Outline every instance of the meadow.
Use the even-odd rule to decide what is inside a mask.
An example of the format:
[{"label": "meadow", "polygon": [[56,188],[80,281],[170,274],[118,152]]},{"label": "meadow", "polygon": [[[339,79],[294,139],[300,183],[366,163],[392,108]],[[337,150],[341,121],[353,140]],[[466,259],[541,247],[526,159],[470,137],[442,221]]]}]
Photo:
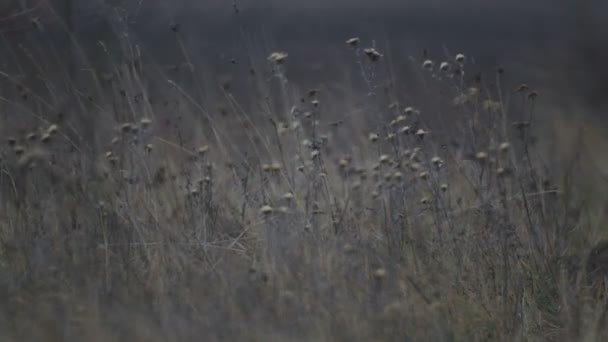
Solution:
[{"label": "meadow", "polygon": [[[225,67],[235,70],[228,79],[213,79],[182,44],[182,29],[176,22],[165,29],[175,37],[175,65],[161,65],[127,34],[115,36],[118,52],[101,41],[95,43],[95,55],[74,39],[68,49],[45,38],[36,24],[29,44],[5,45],[7,61],[0,73],[0,341],[600,341],[608,339],[608,262],[606,180],[593,157],[602,149],[588,144],[585,129],[569,123],[567,137],[545,121],[543,84],[526,84],[526,80],[504,81],[509,69],[484,65],[474,57],[444,49],[403,60],[407,74],[395,71],[390,53],[380,44],[352,36],[339,42],[348,58],[343,61],[354,83],[304,85],[289,75],[297,54],[242,44],[247,58],[227,58]],[[562,139],[569,139],[569,149],[560,148]],[[406,78],[408,92],[396,82]]]}]

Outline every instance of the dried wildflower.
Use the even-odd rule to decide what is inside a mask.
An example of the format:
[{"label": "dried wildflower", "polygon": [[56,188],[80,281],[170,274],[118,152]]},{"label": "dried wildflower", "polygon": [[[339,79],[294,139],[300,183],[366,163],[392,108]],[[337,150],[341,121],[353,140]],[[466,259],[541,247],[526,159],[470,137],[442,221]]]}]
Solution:
[{"label": "dried wildflower", "polygon": [[522,130],[530,127],[531,125],[531,123],[529,122],[524,121],[520,122],[515,122],[511,125],[515,128],[519,130]]},{"label": "dried wildflower", "polygon": [[423,139],[428,133],[428,132],[422,129],[420,129],[416,132],[416,135],[419,139]]},{"label": "dried wildflower", "polygon": [[447,62],[442,62],[440,65],[440,70],[444,72],[448,72],[450,69],[450,64]]},{"label": "dried wildflower", "polygon": [[268,60],[273,63],[280,65],[284,63],[286,60],[288,56],[288,54],[284,52],[274,52],[269,55]]},{"label": "dried wildflower", "polygon": [[351,47],[357,47],[360,42],[360,38],[358,37],[354,37],[347,40],[346,39],[346,44],[350,46]]},{"label": "dried wildflower", "polygon": [[484,161],[487,160],[488,156],[488,154],[487,153],[482,151],[475,154],[475,158],[480,161]]},{"label": "dried wildflower", "polygon": [[46,144],[50,142],[51,140],[51,134],[47,133],[44,133],[41,137],[41,142]]},{"label": "dried wildflower", "polygon": [[19,156],[23,155],[25,151],[25,147],[20,145],[16,145],[14,146],[13,147],[13,152],[18,156]]},{"label": "dried wildflower", "polygon": [[390,157],[387,155],[381,155],[379,159],[379,162],[382,164],[386,164],[390,163]]},{"label": "dried wildflower", "polygon": [[425,60],[422,65],[424,69],[431,70],[433,69],[434,65],[433,61],[429,60]]},{"label": "dried wildflower", "polygon": [[401,181],[403,178],[403,173],[398,171],[396,172],[392,175],[392,176],[395,181]]},{"label": "dried wildflower", "polygon": [[423,197],[420,201],[421,204],[425,205],[429,203],[429,198],[427,197]]},{"label": "dried wildflower", "polygon": [[129,123],[125,123],[120,126],[120,131],[124,133],[130,133],[132,131],[133,127],[133,125]]},{"label": "dried wildflower", "polygon": [[436,156],[432,158],[431,161],[437,168],[441,168],[444,164],[444,162],[440,157]]},{"label": "dried wildflower", "polygon": [[410,106],[411,107],[406,107],[404,110],[405,115],[409,115],[407,116],[414,114],[416,111],[416,109]]},{"label": "dried wildflower", "polygon": [[260,208],[260,213],[265,214],[263,215],[268,215],[272,213],[273,212],[273,208],[272,207],[268,205],[265,205]]},{"label": "dried wildflower", "polygon": [[427,173],[429,172],[424,171],[422,172],[420,172],[418,176],[420,179],[424,180],[428,179],[429,174]]},{"label": "dried wildflower", "polygon": [[518,86],[517,91],[517,92],[521,93],[525,93],[526,92],[530,89],[528,85],[526,84],[522,84]]},{"label": "dried wildflower", "polygon": [[294,195],[293,192],[289,191],[287,192],[283,195],[283,199],[288,200],[286,201],[290,201],[294,199]]},{"label": "dried wildflower", "polygon": [[448,189],[448,185],[444,183],[445,184],[441,184],[440,187],[440,188],[442,192],[446,192]]},{"label": "dried wildflower", "polygon": [[374,133],[370,133],[368,137],[368,138],[371,142],[375,142],[377,141],[379,137],[378,134]]},{"label": "dried wildflower", "polygon": [[508,142],[504,142],[500,144],[498,148],[500,152],[505,152],[510,149],[510,144]]},{"label": "dried wildflower", "polygon": [[489,111],[499,111],[501,107],[501,106],[500,102],[495,101],[491,100],[487,100],[483,102],[483,106],[484,110]]},{"label": "dried wildflower", "polygon": [[399,116],[392,121],[391,120],[390,126],[394,126],[406,120],[407,118],[407,117],[403,115],[399,115]]},{"label": "dried wildflower", "polygon": [[311,101],[311,104],[314,105],[312,106],[316,108],[317,107],[320,105],[320,101],[316,100],[312,100],[314,101]]},{"label": "dried wildflower", "polygon": [[140,121],[141,128],[145,130],[149,128],[151,124],[151,120],[148,118],[142,118]]},{"label": "dried wildflower", "polygon": [[383,268],[377,268],[373,273],[374,278],[378,279],[382,279],[386,277],[387,275],[387,271]]},{"label": "dried wildflower", "polygon": [[539,93],[535,91],[531,91],[528,95],[528,99],[531,100],[535,100],[539,95]]},{"label": "dried wildflower", "polygon": [[496,169],[496,174],[497,172],[498,177],[504,177],[509,175],[510,173],[509,169],[501,167],[500,167]]},{"label": "dried wildflower", "polygon": [[208,152],[209,148],[209,146],[207,145],[203,145],[197,149],[197,153],[199,156],[203,156]]},{"label": "dried wildflower", "polygon": [[374,48],[367,48],[363,50],[365,54],[372,62],[376,62],[379,60],[384,56]]},{"label": "dried wildflower", "polygon": [[273,171],[280,171],[282,168],[282,164],[278,162],[273,162],[270,166],[270,170]]},{"label": "dried wildflower", "polygon": [[466,56],[464,54],[460,53],[455,56],[455,58],[456,62],[460,64],[463,64],[466,60]]},{"label": "dried wildflower", "polygon": [[399,129],[400,134],[401,133],[404,134],[408,134],[410,130],[410,126],[404,126]]}]

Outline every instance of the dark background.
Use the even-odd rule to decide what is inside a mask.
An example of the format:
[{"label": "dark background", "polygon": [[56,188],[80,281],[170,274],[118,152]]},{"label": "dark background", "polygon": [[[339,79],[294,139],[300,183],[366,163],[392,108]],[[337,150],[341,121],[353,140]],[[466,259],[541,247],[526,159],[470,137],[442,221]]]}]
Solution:
[{"label": "dark background", "polygon": [[[290,52],[292,78],[311,84],[342,78],[340,65],[345,59],[344,39],[358,35],[368,45],[373,39],[378,48],[390,56],[395,70],[401,72],[400,65],[410,57],[421,58],[423,50],[427,50],[430,57],[441,60],[446,49],[453,53],[463,52],[475,59],[477,64],[487,69],[500,65],[510,72],[512,82],[529,82],[551,94],[555,105],[561,108],[572,106],[601,118],[607,103],[605,85],[608,78],[608,30],[603,18],[608,12],[608,2],[597,0],[547,0],[529,1],[517,0],[501,1],[458,0],[412,1],[384,0],[367,1],[353,0],[310,1],[288,0],[178,0],[174,1],[156,0],[82,0],[12,1],[0,1],[3,19],[0,24],[9,45],[33,39],[26,32],[32,18],[43,22],[48,34],[37,39],[55,39],[60,44],[67,39],[60,32],[67,27],[74,31],[92,63],[95,61],[99,39],[120,51],[116,36],[128,31],[130,40],[137,42],[160,65],[179,64],[179,54],[174,33],[167,29],[171,23],[180,23],[180,38],[195,63],[206,66],[206,77],[213,78],[231,77],[227,62],[233,58],[242,61],[251,57],[262,59],[271,51],[282,50]],[[11,15],[31,8],[35,9],[8,19]],[[234,5],[240,10],[237,16],[234,10]]]}]

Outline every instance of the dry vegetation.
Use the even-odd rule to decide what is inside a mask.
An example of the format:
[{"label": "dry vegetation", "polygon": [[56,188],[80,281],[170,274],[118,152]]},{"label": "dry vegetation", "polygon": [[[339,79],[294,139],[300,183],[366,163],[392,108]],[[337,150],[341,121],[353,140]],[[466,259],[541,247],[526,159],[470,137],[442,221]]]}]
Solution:
[{"label": "dry vegetation", "polygon": [[[37,77],[20,77],[21,73],[3,69],[0,162],[0,340],[7,341],[364,341],[607,340],[607,308],[608,246],[600,242],[605,203],[594,203],[579,189],[581,170],[586,168],[578,152],[561,162],[543,150],[537,114],[542,97],[533,87],[504,85],[501,71],[474,78],[473,63],[465,55],[445,53],[433,60],[410,60],[411,70],[424,96],[413,98],[395,91],[383,49],[353,37],[343,47],[353,53],[347,63],[366,87],[352,95],[351,112],[334,112],[331,92],[322,87],[303,91],[289,78],[290,55],[267,50],[268,59],[230,62],[248,64],[249,71],[235,76],[231,82],[250,87],[255,101],[240,102],[228,83],[216,85],[221,97],[212,101],[204,97],[204,83],[185,50],[175,56],[185,60],[174,73],[158,65],[125,36],[120,59],[107,53],[109,72],[86,71],[77,81],[51,48],[26,51]],[[180,27],[170,26],[179,41]],[[80,64],[87,60],[75,52]]]}]

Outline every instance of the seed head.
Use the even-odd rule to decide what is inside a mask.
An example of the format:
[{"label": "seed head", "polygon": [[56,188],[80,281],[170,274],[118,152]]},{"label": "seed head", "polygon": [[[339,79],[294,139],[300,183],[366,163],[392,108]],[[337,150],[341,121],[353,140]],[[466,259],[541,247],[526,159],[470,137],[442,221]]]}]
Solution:
[{"label": "seed head", "polygon": [[25,151],[25,147],[20,145],[16,145],[14,146],[13,147],[13,152],[18,156],[19,156],[23,155]]},{"label": "seed head", "polygon": [[280,171],[282,168],[282,164],[278,162],[273,162],[270,166],[270,170],[273,171]]},{"label": "seed head", "polygon": [[373,274],[374,278],[379,279],[377,280],[385,278],[387,275],[387,271],[383,268],[379,268],[375,270]]},{"label": "seed head", "polygon": [[487,153],[482,151],[483,152],[480,152],[476,153],[475,158],[479,161],[483,161],[487,160],[488,156],[488,154]]},{"label": "seed head", "polygon": [[53,124],[51,124],[47,129],[47,131],[46,132],[51,135],[54,135],[59,132],[58,131],[59,129],[57,125]]},{"label": "seed head", "polygon": [[528,99],[531,100],[535,100],[539,95],[539,93],[535,91],[531,91],[528,95]]},{"label": "seed head", "polygon": [[371,142],[375,142],[377,141],[379,137],[378,138],[378,134],[374,133],[370,133],[368,138]]},{"label": "seed head", "polygon": [[390,157],[387,155],[381,155],[379,159],[379,162],[382,164],[386,164],[390,163]]},{"label": "seed head", "polygon": [[448,72],[450,69],[450,64],[447,62],[442,62],[440,65],[440,70],[444,72]]},{"label": "seed head", "polygon": [[346,158],[341,158],[343,159],[340,159],[338,163],[340,168],[344,168],[348,166],[349,162]]},{"label": "seed head", "polygon": [[143,130],[144,128],[144,130],[149,128],[151,124],[151,120],[148,118],[143,118],[140,120],[140,124],[142,128]]},{"label": "seed head", "polygon": [[500,144],[498,149],[500,150],[498,151],[504,152],[508,151],[510,147],[510,144],[508,142],[504,142]]},{"label": "seed head", "polygon": [[391,127],[396,125],[406,120],[408,118],[404,115],[400,115],[392,121],[391,121],[390,125]]},{"label": "seed head", "polygon": [[268,205],[265,205],[260,208],[260,212],[264,215],[268,215],[272,213],[273,212],[273,208],[272,207]]},{"label": "seed head", "polygon": [[424,171],[420,173],[419,174],[419,178],[423,180],[429,179],[428,178],[428,174],[429,176],[428,172]]},{"label": "seed head", "polygon": [[41,137],[41,142],[46,144],[50,142],[51,140],[51,134],[47,133],[44,133]]},{"label": "seed head", "polygon": [[287,192],[283,195],[283,199],[288,200],[286,201],[290,201],[294,199],[294,195],[293,192],[289,191]]},{"label": "seed head", "polygon": [[433,69],[434,65],[433,61],[429,60],[425,60],[423,63],[423,68],[429,70],[429,71]]},{"label": "seed head", "polygon": [[313,150],[311,153],[311,159],[315,159],[319,157],[320,153],[320,151],[318,150]]},{"label": "seed head", "polygon": [[133,127],[132,124],[128,123],[125,123],[120,126],[120,131],[126,134],[132,132]]},{"label": "seed head", "polygon": [[404,134],[408,134],[410,130],[410,126],[404,126],[399,129],[400,134],[401,133]]},{"label": "seed head", "polygon": [[209,146],[207,145],[203,145],[197,149],[197,152],[199,156],[203,156],[208,152],[209,148]]},{"label": "seed head", "polygon": [[26,139],[31,142],[33,142],[37,140],[38,138],[38,134],[34,132],[27,134]]},{"label": "seed head", "polygon": [[427,197],[423,197],[420,201],[421,204],[425,205],[429,203],[429,198]]},{"label": "seed head", "polygon": [[448,185],[444,183],[445,184],[441,184],[440,187],[440,188],[442,192],[446,192],[448,189]]},{"label": "seed head", "polygon": [[145,151],[148,153],[152,152],[153,149],[153,145],[151,144],[147,144],[145,147]]},{"label": "seed head", "polygon": [[269,55],[268,60],[273,63],[279,65],[284,64],[288,57],[288,54],[284,52],[274,52]]},{"label": "seed head", "polygon": [[392,176],[395,181],[401,181],[403,178],[403,174],[401,172],[397,171],[398,172],[395,172]]},{"label": "seed head", "polygon": [[420,129],[416,132],[416,135],[419,139],[423,139],[428,133],[428,132],[422,129]]},{"label": "seed head", "polygon": [[444,162],[440,157],[436,156],[432,158],[431,161],[437,168],[441,168],[443,166]]},{"label": "seed head", "polygon": [[517,92],[521,93],[525,93],[526,92],[530,89],[528,85],[526,84],[522,84],[518,86],[517,91]]},{"label": "seed head", "polygon": [[387,141],[391,141],[395,139],[396,138],[396,134],[392,133],[389,133],[386,138]]},{"label": "seed head", "polygon": [[414,114],[416,111],[416,109],[410,106],[411,107],[406,107],[404,110],[405,115],[409,115],[407,116]]},{"label": "seed head", "polygon": [[354,37],[347,40],[346,39],[346,44],[350,46],[351,47],[357,47],[360,42],[360,38],[358,37]]},{"label": "seed head", "polygon": [[466,56],[464,54],[460,53],[455,56],[455,58],[456,62],[460,64],[463,64],[466,60]]},{"label": "seed head", "polygon": [[380,60],[380,59],[384,56],[374,48],[368,48],[364,49],[364,51],[365,55],[373,62],[376,62]]}]

